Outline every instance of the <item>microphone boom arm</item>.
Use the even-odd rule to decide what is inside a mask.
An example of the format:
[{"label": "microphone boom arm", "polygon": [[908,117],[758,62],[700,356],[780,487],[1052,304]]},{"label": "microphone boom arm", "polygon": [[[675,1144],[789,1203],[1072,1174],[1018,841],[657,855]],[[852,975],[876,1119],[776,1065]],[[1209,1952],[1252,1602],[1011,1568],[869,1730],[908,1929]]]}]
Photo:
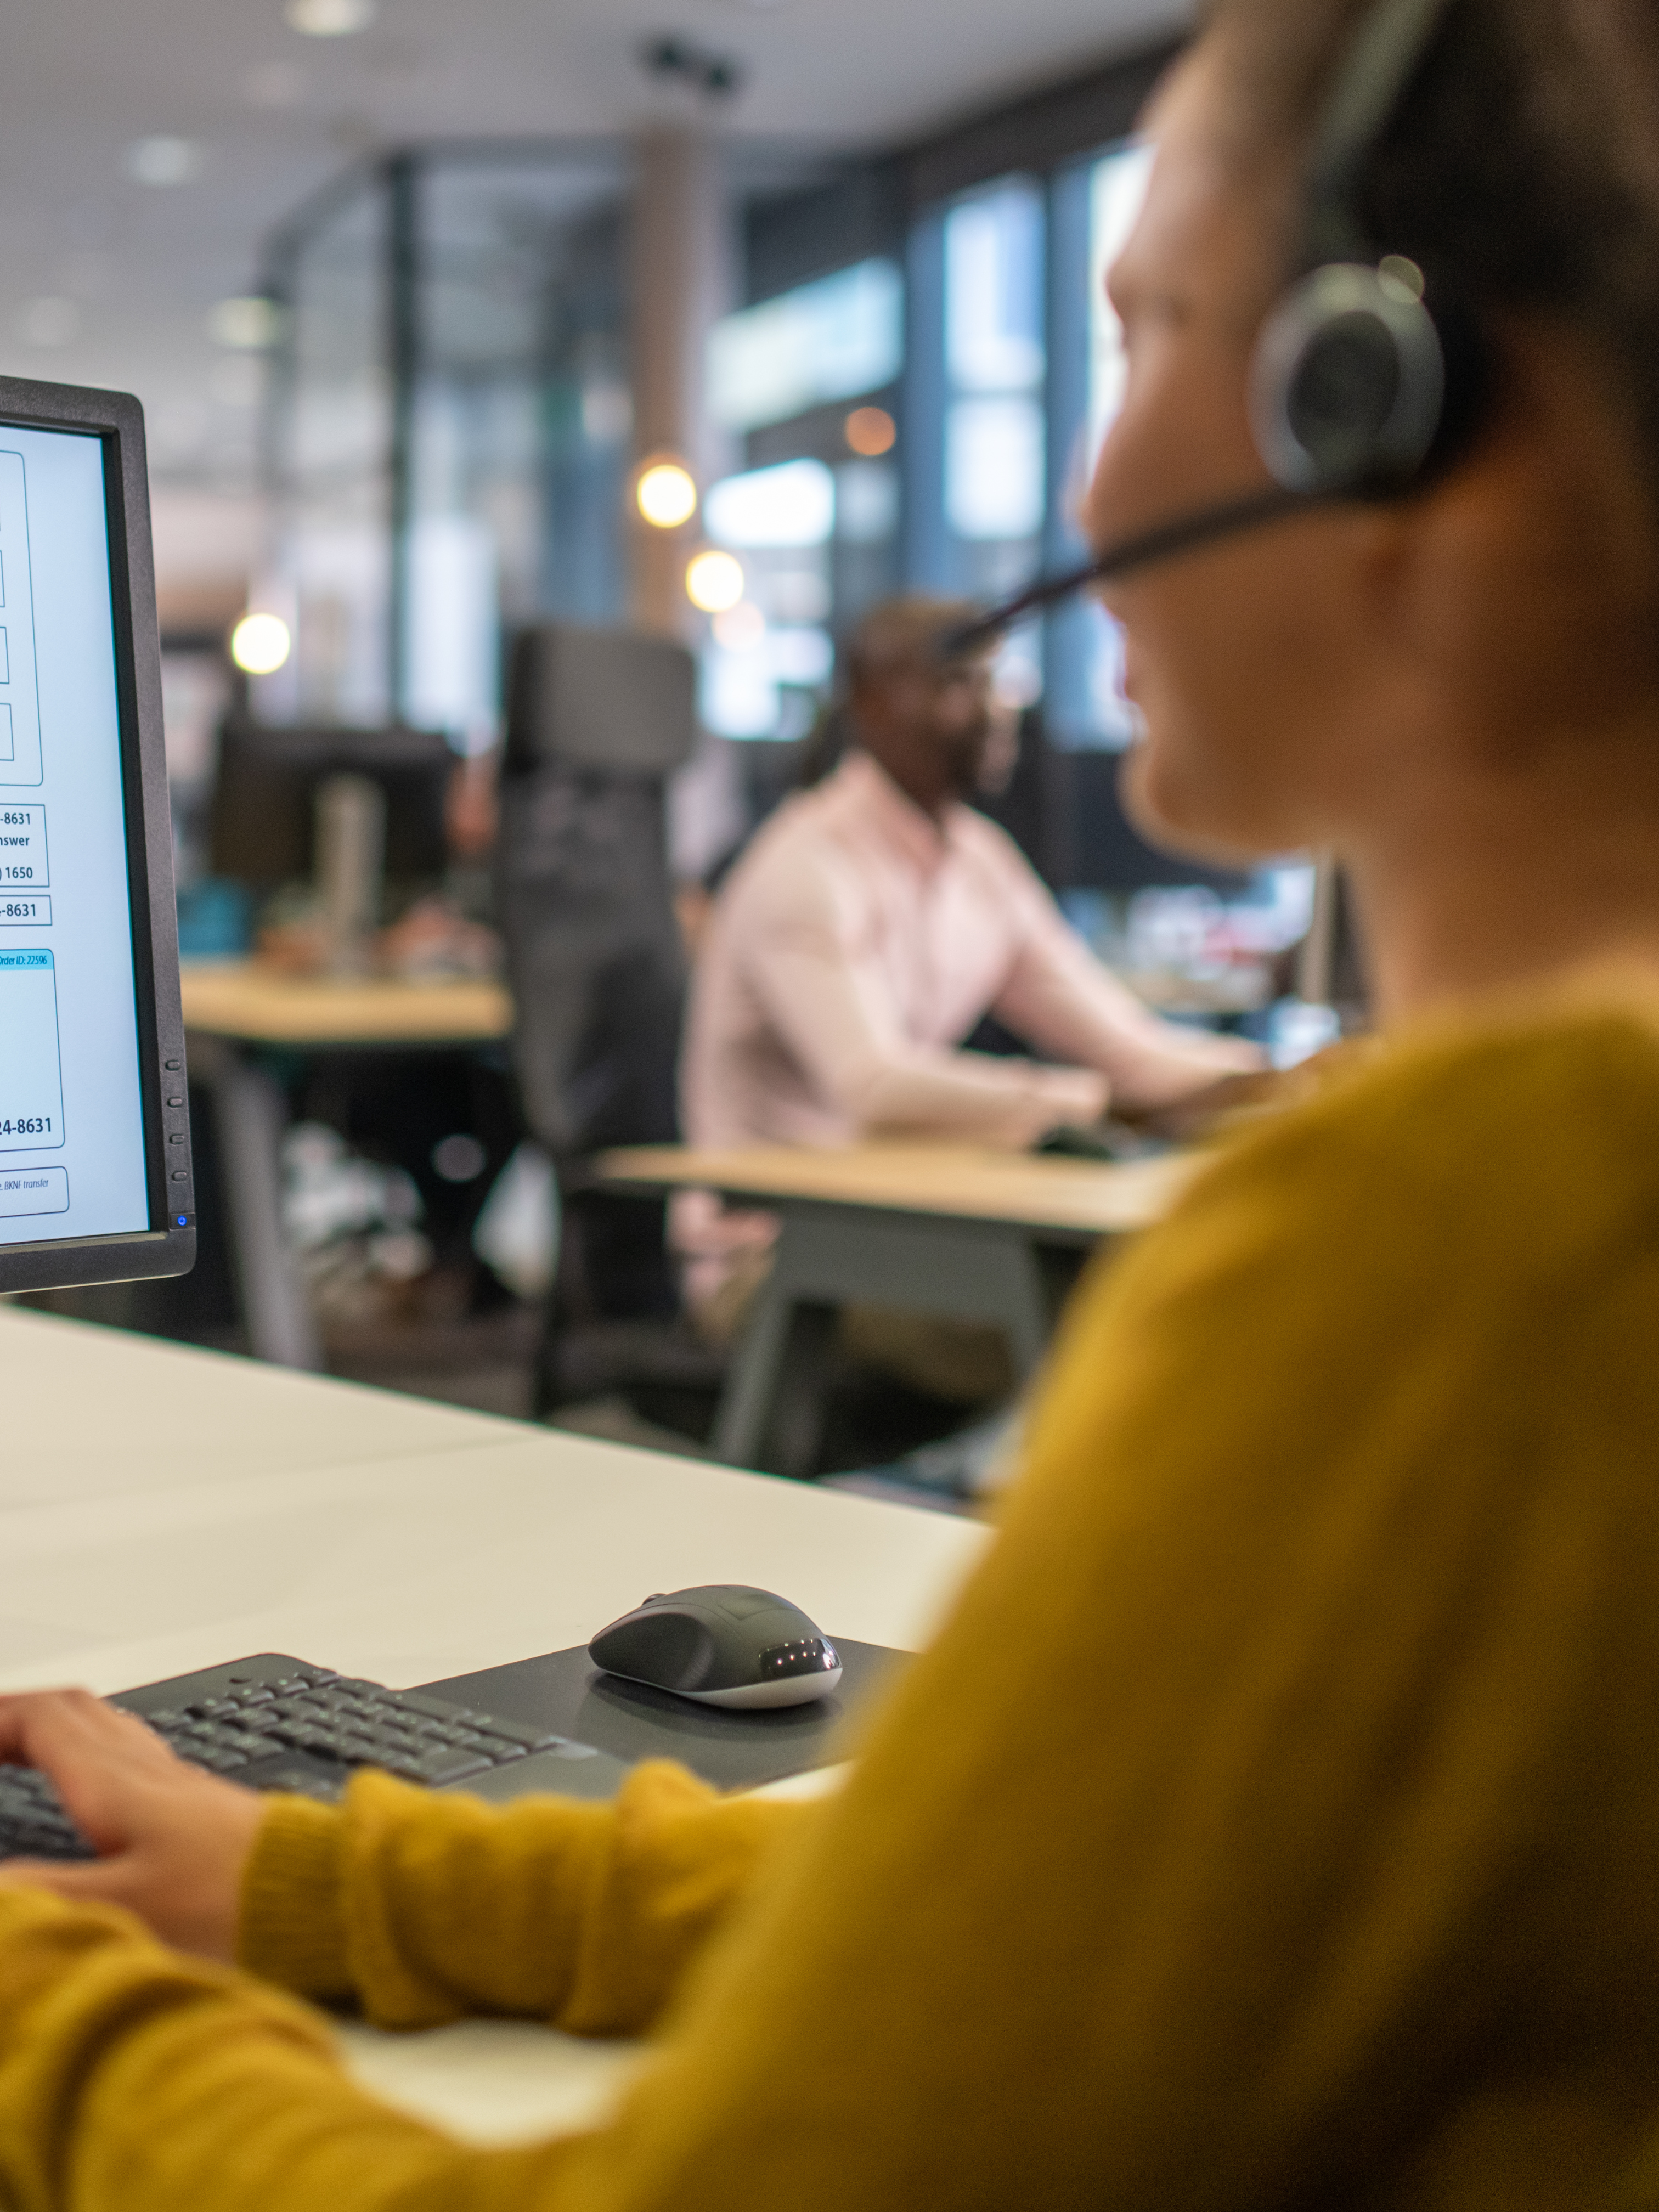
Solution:
[{"label": "microphone boom arm", "polygon": [[984,614],[945,633],[939,641],[942,657],[953,659],[981,650],[1021,620],[1088,586],[1217,540],[1326,503],[1332,495],[1310,494],[1273,484],[1158,524],[1110,546],[1084,566],[1037,583]]}]

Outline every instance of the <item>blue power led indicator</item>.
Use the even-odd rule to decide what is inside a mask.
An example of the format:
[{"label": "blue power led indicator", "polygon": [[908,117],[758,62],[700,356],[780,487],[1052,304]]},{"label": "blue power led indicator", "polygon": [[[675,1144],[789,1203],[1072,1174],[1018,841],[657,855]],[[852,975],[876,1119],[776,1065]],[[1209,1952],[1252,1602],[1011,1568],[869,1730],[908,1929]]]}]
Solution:
[{"label": "blue power led indicator", "polygon": [[176,1216],[177,1225],[182,1228],[187,1226],[187,1216]]}]

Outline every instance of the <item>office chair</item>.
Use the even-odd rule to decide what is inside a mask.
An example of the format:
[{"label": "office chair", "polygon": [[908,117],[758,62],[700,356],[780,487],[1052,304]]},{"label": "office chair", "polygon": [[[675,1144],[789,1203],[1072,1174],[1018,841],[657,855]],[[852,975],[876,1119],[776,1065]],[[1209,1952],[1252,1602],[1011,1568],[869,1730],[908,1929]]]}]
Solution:
[{"label": "office chair", "polygon": [[513,1055],[526,1123],[555,1164],[562,1208],[560,1257],[537,1359],[533,1404],[538,1418],[575,1399],[647,1386],[712,1395],[722,1364],[678,1321],[678,1291],[665,1243],[665,1206],[596,1189],[591,1158],[609,1146],[678,1139],[677,1066],[687,976],[667,863],[664,786],[696,741],[695,663],[684,647],[660,638],[554,623],[534,628],[518,638],[510,665],[497,872],[498,910],[517,1013]]}]

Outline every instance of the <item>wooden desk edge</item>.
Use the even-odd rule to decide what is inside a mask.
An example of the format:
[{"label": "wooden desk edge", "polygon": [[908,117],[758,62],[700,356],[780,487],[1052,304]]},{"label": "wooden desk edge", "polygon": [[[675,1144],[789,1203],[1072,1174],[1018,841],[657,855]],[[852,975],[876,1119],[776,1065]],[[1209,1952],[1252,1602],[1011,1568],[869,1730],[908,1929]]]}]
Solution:
[{"label": "wooden desk edge", "polygon": [[[959,1170],[971,1173],[975,1164],[1075,1183],[1085,1177],[1097,1185],[1096,1199],[1109,1193],[1110,1203],[1081,1208],[1063,1192],[994,1194],[976,1204],[965,1203],[958,1192],[931,1199],[925,1194],[837,1190],[829,1182],[806,1186],[787,1172],[791,1162],[833,1159],[855,1164],[857,1152],[789,1155],[781,1148],[756,1148],[760,1158],[746,1168],[738,1154],[655,1146],[622,1148],[599,1155],[592,1164],[605,1188],[645,1194],[668,1194],[688,1187],[713,1189],[726,1198],[780,1209],[853,1209],[896,1217],[1024,1229],[1075,1240],[1128,1233],[1150,1226],[1167,1212],[1199,1165],[1200,1156],[1185,1152],[1133,1163],[1047,1161],[1027,1154],[971,1153],[963,1148],[947,1148],[945,1155]],[[891,1164],[898,1147],[874,1147],[883,1165]],[[770,1170],[764,1162],[775,1155],[779,1164]]]},{"label": "wooden desk edge", "polygon": [[334,982],[318,978],[292,978],[264,972],[247,963],[185,967],[180,976],[186,1034],[246,1042],[293,1046],[459,1044],[498,1042],[512,1033],[514,1009],[505,985],[489,977],[435,981],[368,978]]}]

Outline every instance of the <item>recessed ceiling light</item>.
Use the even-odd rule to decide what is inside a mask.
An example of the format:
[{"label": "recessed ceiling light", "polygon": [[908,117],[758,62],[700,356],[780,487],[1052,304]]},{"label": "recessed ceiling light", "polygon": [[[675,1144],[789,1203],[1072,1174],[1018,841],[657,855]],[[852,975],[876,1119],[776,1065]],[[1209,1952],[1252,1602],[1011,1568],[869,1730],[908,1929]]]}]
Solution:
[{"label": "recessed ceiling light", "polygon": [[307,36],[325,38],[353,35],[367,29],[374,21],[376,12],[375,0],[288,0],[283,14],[291,28]]},{"label": "recessed ceiling light", "polygon": [[26,302],[18,314],[16,326],[20,336],[29,344],[44,348],[58,348],[70,343],[78,335],[82,323],[81,309],[74,301],[58,295],[41,296]]},{"label": "recessed ceiling light", "polygon": [[216,343],[238,351],[261,351],[272,346],[280,334],[281,311],[276,301],[260,295],[229,297],[216,303],[208,317],[208,333]]},{"label": "recessed ceiling light", "polygon": [[127,169],[135,180],[151,187],[164,188],[181,185],[196,178],[202,167],[202,149],[190,139],[169,135],[158,135],[137,140],[127,149]]}]

